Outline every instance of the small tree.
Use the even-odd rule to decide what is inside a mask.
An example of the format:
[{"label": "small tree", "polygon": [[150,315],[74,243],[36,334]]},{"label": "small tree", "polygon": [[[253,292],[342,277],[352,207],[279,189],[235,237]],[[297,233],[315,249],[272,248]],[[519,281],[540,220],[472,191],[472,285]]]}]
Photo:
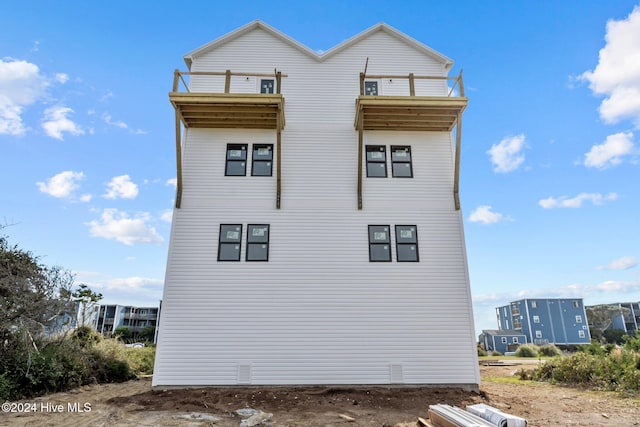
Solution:
[{"label": "small tree", "polygon": [[115,329],[115,330],[113,335],[118,338],[122,339],[123,341],[127,342],[132,338],[133,334],[130,328],[126,326],[120,326]]},{"label": "small tree", "polygon": [[629,308],[606,304],[602,304],[585,308],[588,320],[592,331],[598,331],[603,334],[597,332],[591,336],[605,338],[603,333],[612,326],[616,318],[619,318],[629,314],[630,312]]},{"label": "small tree", "polygon": [[72,293],[73,301],[80,303],[81,321],[81,326],[85,326],[87,321],[87,314],[103,297],[101,293],[96,293],[91,290],[86,284],[80,284],[77,290]]}]

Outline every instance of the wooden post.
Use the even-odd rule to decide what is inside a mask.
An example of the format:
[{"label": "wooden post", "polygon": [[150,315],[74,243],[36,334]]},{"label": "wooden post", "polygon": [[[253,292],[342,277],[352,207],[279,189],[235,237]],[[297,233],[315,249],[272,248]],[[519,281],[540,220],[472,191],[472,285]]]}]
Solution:
[{"label": "wooden post", "polygon": [[364,73],[360,73],[360,95],[363,96],[364,94],[364,89],[365,75]]},{"label": "wooden post", "polygon": [[280,121],[281,113],[279,110],[276,114],[276,153],[277,169],[276,176],[277,174],[276,204],[276,208],[279,209],[281,208],[281,130]]},{"label": "wooden post", "polygon": [[175,69],[174,72],[174,79],[172,92],[177,92],[178,90],[178,84],[180,76],[180,71],[177,69]]},{"label": "wooden post", "polygon": [[176,159],[177,173],[176,194],[175,207],[179,209],[181,206],[182,184],[182,176],[181,143],[181,134],[180,115],[178,110],[176,107],[175,114],[175,121],[176,143]]},{"label": "wooden post", "polygon": [[226,70],[225,75],[225,91],[224,93],[228,94],[230,90],[230,84],[231,72],[230,70]]},{"label": "wooden post", "polygon": [[281,93],[281,72],[277,72],[276,75],[276,93],[279,94]]},{"label": "wooden post", "polygon": [[457,115],[456,136],[455,163],[454,178],[454,194],[455,210],[460,210],[459,189],[460,160],[461,154],[461,121],[462,115],[459,111]]},{"label": "wooden post", "polygon": [[414,79],[414,75],[415,74],[411,73],[409,75],[409,84],[410,96],[415,96],[415,88]]},{"label": "wooden post", "polygon": [[358,210],[362,210],[363,206],[362,195],[362,189],[363,185],[362,178],[363,173],[362,169],[363,165],[363,115],[364,113],[361,109],[358,125],[358,166],[357,189],[357,196]]},{"label": "wooden post", "polygon": [[462,68],[458,76],[458,82],[460,89],[460,96],[463,97],[465,96],[463,81],[462,74]]}]

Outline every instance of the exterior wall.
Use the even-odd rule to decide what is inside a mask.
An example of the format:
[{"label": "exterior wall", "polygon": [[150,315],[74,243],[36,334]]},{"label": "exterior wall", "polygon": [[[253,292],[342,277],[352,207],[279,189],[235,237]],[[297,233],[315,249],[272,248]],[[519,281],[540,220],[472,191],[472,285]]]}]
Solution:
[{"label": "exterior wall", "polygon": [[[510,303],[510,305],[496,308],[499,318],[499,325],[511,324],[513,329],[519,330],[528,337],[529,342],[540,345],[547,344],[570,345],[587,344],[591,341],[586,314],[582,299],[525,299]],[[509,315],[504,315],[506,310]]]},{"label": "exterior wall", "polygon": [[489,352],[496,351],[503,354],[510,351],[513,351],[513,346],[517,346],[527,344],[527,339],[526,335],[517,333],[510,333],[507,331],[483,331],[480,337],[480,342],[482,342],[485,350]]},{"label": "exterior wall", "polygon": [[[261,30],[254,30],[195,60],[191,70],[269,72],[276,68],[287,74],[281,86],[286,102],[286,126],[282,133],[282,209],[275,210],[276,172],[275,155],[273,177],[252,177],[249,157],[246,177],[224,177],[226,144],[232,143],[275,143],[275,131],[248,130],[192,129],[185,132],[183,146],[183,206],[174,212],[153,385],[158,386],[260,384],[479,384],[479,378],[461,213],[453,207],[453,155],[451,134],[427,132],[365,132],[365,144],[386,145],[389,160],[389,145],[411,145],[414,178],[392,178],[388,159],[389,178],[367,178],[363,169],[363,210],[357,210],[357,133],[354,129],[355,101],[360,89],[358,76],[369,56],[369,73],[418,74],[443,74],[443,66],[385,33],[379,32],[321,63]],[[393,262],[369,262],[368,225],[417,225],[420,262],[396,262],[395,233],[391,232]],[[269,262],[245,262],[247,224],[270,224]],[[220,224],[243,224],[243,236],[240,262],[217,262]],[[206,79],[193,79],[192,91],[220,90],[218,82]],[[433,82],[420,88],[434,95],[446,95],[446,84]]]}]

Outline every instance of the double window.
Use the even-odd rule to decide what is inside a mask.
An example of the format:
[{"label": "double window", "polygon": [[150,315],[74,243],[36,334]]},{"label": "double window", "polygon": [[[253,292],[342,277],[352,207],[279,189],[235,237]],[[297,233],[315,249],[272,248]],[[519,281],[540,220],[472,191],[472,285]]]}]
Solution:
[{"label": "double window", "polygon": [[[410,146],[390,146],[391,158],[391,168],[393,177],[404,178],[413,178],[411,150]],[[367,177],[387,177],[387,165],[386,146],[382,145],[366,145]]]},{"label": "double window", "polygon": [[[241,257],[242,236],[243,224],[221,224],[220,228],[218,252],[218,261],[240,261]],[[267,224],[248,224],[247,229],[245,259],[247,261],[268,261],[269,247],[269,232],[270,226]]]},{"label": "double window", "polygon": [[[246,170],[248,151],[248,144],[228,144],[226,154],[225,176],[246,176]],[[252,167],[251,176],[272,176],[273,154],[273,144],[253,144],[252,161]]]},{"label": "double window", "polygon": [[[369,245],[369,258],[370,262],[390,262],[392,259],[391,250],[390,225],[368,225]],[[399,262],[419,262],[419,257],[418,250],[417,229],[416,225],[395,225],[396,247],[396,260]]]},{"label": "double window", "polygon": [[275,87],[275,83],[274,79],[261,79],[260,82],[260,93],[263,94],[273,94],[274,92]]}]

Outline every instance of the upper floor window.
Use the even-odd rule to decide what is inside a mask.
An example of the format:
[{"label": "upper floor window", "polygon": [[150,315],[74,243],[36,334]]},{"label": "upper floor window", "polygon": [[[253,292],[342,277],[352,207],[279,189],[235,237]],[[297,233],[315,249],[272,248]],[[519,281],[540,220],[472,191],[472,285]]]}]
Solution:
[{"label": "upper floor window", "polygon": [[383,145],[367,145],[366,148],[367,172],[367,177],[387,177],[386,158],[386,147]]},{"label": "upper floor window", "polygon": [[415,225],[395,225],[396,239],[396,253],[398,262],[418,262],[419,260],[417,234],[417,229]]},{"label": "upper floor window", "polygon": [[582,316],[580,315],[576,315],[575,318],[576,323],[582,323]]},{"label": "upper floor window", "polygon": [[537,301],[533,300],[535,301],[531,301],[531,308],[537,308]]},{"label": "upper floor window", "polygon": [[371,262],[391,262],[390,236],[390,226],[386,225],[368,225],[369,239],[369,258]]},{"label": "upper floor window", "polygon": [[578,334],[579,338],[585,338],[585,334],[584,330],[578,330]]},{"label": "upper floor window", "polygon": [[242,224],[221,224],[220,227],[218,254],[218,261],[240,261],[240,253],[242,234]]},{"label": "upper floor window", "polygon": [[572,304],[574,308],[579,308],[580,306],[580,305],[578,300],[574,300],[573,299]]},{"label": "upper floor window", "polygon": [[364,94],[368,96],[377,96],[378,94],[378,82],[376,81],[365,81],[364,86],[364,90],[365,90]]},{"label": "upper floor window", "polygon": [[412,178],[413,176],[412,168],[411,149],[409,146],[391,146],[392,177],[399,177]]},{"label": "upper floor window", "polygon": [[272,144],[253,144],[252,167],[251,176],[272,176],[273,146]]},{"label": "upper floor window", "polygon": [[533,322],[536,323],[540,323],[540,319],[538,315],[534,315],[533,318]]},{"label": "upper floor window", "polygon": [[274,79],[261,79],[260,82],[260,93],[263,94],[273,94],[275,90],[275,83]]},{"label": "upper floor window", "polygon": [[247,144],[228,144],[227,146],[226,159],[225,176],[246,176]]},{"label": "upper floor window", "polygon": [[247,227],[247,238],[246,261],[268,261],[269,247],[269,230],[270,226],[266,224],[249,224]]}]

